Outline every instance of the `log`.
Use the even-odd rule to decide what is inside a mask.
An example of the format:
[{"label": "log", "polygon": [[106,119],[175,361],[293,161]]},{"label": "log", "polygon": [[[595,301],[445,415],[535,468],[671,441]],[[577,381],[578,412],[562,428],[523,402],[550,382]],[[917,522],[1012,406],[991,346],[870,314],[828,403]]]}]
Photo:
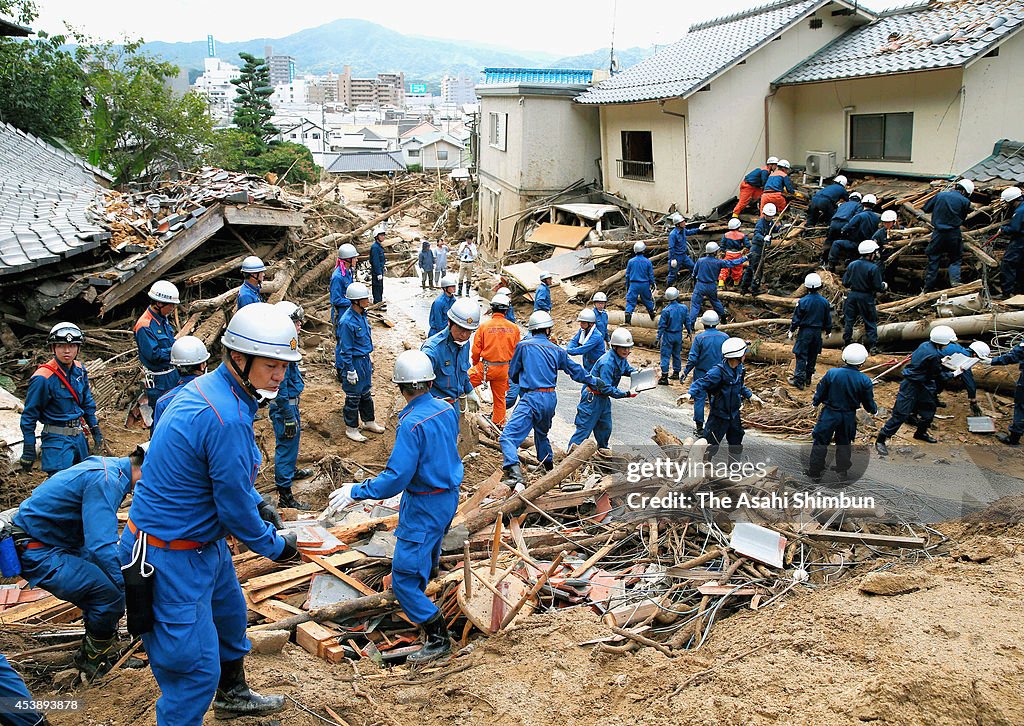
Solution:
[{"label": "log", "polygon": [[[623,270],[610,276],[601,282],[598,289],[605,290],[622,281],[625,277],[625,268]],[[650,258],[652,265],[657,262],[659,263],[668,259],[669,252],[660,253]]]},{"label": "log", "polygon": [[[880,343],[907,341],[920,341],[928,338],[932,328],[941,325],[948,325],[960,336],[975,336],[989,334],[1001,329],[1018,329],[1024,326],[1024,310],[997,314],[993,313],[946,318],[937,318],[885,324],[878,327],[878,339]],[[824,339],[823,344],[827,347],[842,347],[842,334],[834,333]]]},{"label": "log", "polygon": [[657,246],[663,248],[667,247],[667,243],[665,237],[658,237],[640,240],[624,240],[620,241],[612,240],[598,240],[585,242],[584,247],[589,248],[612,249],[625,251],[632,250],[634,244],[639,241],[644,243],[647,247],[648,253]]},{"label": "log", "polygon": [[[274,264],[271,270],[275,274],[273,278],[264,282],[260,292],[265,295],[271,295],[276,292],[282,287],[287,287],[291,281],[291,275],[283,274],[289,267],[294,267],[295,263],[292,259]],[[189,304],[189,312],[206,311],[214,310],[223,307],[236,299],[241,285],[234,287],[223,293],[214,297],[195,301]]]},{"label": "log", "polygon": [[929,292],[913,297],[878,305],[876,310],[880,313],[896,314],[908,311],[918,306],[938,299],[944,296],[951,297],[980,291],[982,287],[981,281],[977,280],[957,287]]},{"label": "log", "polygon": [[781,307],[790,309],[794,309],[798,303],[798,299],[789,297],[784,297],[766,294],[761,294],[753,296],[747,295],[732,291],[719,291],[718,295],[721,300],[726,301],[732,301],[749,303],[751,301],[771,307]]},{"label": "log", "polygon": [[262,625],[255,626],[250,630],[285,630],[294,631],[297,626],[303,623],[312,621],[320,622],[351,617],[381,609],[392,609],[398,607],[397,599],[391,590],[387,590],[379,594],[361,597],[318,608],[309,612]]}]

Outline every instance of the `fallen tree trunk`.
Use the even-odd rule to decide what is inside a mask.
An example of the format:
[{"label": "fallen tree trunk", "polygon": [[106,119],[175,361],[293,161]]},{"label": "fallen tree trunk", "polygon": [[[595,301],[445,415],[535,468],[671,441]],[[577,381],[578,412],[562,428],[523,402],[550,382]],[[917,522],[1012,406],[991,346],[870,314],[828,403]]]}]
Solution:
[{"label": "fallen tree trunk", "polygon": [[922,304],[939,299],[944,296],[951,297],[980,291],[982,287],[981,281],[977,280],[957,287],[929,292],[913,297],[878,305],[876,310],[880,313],[896,314],[908,311]]},{"label": "fallen tree trunk", "polygon": [[[940,325],[950,326],[959,336],[975,336],[989,334],[1001,329],[1024,328],[1024,310],[997,314],[992,313],[946,318],[923,319],[914,321],[884,324],[878,327],[878,339],[880,343],[907,341],[920,341],[928,338],[931,329]],[[823,344],[827,347],[842,347],[842,335],[835,333],[824,339]]]},{"label": "fallen tree trunk", "polygon": [[[261,295],[272,295],[283,287],[287,288],[294,273],[294,260],[287,260],[276,264],[270,269],[274,274],[273,278],[264,282],[261,288]],[[223,307],[228,303],[235,300],[241,288],[241,284],[215,297],[194,301],[189,304],[189,312],[199,312],[213,310]]]}]

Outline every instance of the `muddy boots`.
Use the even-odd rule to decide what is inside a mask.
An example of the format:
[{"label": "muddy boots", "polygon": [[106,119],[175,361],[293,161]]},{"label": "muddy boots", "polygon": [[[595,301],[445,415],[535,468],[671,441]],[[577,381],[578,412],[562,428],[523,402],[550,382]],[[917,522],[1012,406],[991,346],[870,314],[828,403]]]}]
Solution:
[{"label": "muddy boots", "polygon": [[667,371],[662,371],[661,376],[658,381],[658,385],[669,386],[669,379]]},{"label": "muddy boots", "polygon": [[278,509],[291,508],[303,511],[308,511],[311,509],[310,505],[295,498],[290,487],[277,486],[277,490],[279,497]]},{"label": "muddy boots", "polygon": [[525,485],[524,479],[520,463],[516,463],[511,465],[504,467],[503,471],[504,475],[504,483],[520,491]]},{"label": "muddy boots", "polygon": [[976,417],[980,417],[984,415],[976,399],[969,399],[969,403],[972,416]]},{"label": "muddy boots", "polygon": [[83,680],[87,683],[107,673],[111,668],[116,657],[116,634],[106,639],[98,638],[86,632],[79,651],[74,657],[74,663],[80,672]]},{"label": "muddy boots", "polygon": [[259,716],[278,712],[285,707],[285,697],[278,695],[263,696],[251,690],[246,682],[244,671],[243,658],[237,660],[221,662],[221,675],[213,704],[215,717],[219,719],[228,719],[243,716]]},{"label": "muddy boots", "polygon": [[439,611],[421,625],[424,643],[422,647],[408,656],[407,662],[414,666],[423,664],[450,655],[452,646],[450,636],[444,619]]},{"label": "muddy boots", "polygon": [[1019,446],[1021,442],[1021,433],[1015,432],[1008,433],[1001,433],[996,435],[996,438],[1003,443],[1010,446]]}]

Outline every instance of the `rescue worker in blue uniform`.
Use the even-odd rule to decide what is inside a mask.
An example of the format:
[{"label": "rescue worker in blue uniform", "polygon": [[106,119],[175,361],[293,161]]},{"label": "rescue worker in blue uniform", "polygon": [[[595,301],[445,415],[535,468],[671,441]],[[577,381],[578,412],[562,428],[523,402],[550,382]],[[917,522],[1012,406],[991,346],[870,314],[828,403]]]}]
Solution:
[{"label": "rescue worker in blue uniform", "polygon": [[[885,247],[888,241],[888,232],[894,227],[898,217],[894,210],[885,210],[880,216],[880,223],[877,228],[868,239],[876,242],[879,248],[879,258],[883,263],[887,254]],[[856,242],[845,239],[839,239],[833,244],[826,267],[829,271],[834,271],[840,262],[856,257],[859,245],[861,240]]]},{"label": "rescue worker in blue uniform", "polygon": [[708,450],[708,458],[714,458],[723,439],[729,444],[729,461],[738,461],[741,455],[744,431],[740,416],[740,410],[743,399],[762,404],[762,400],[745,385],[743,360],[748,346],[743,339],[734,337],[726,340],[722,347],[723,361],[711,369],[705,376],[693,382],[683,400],[701,401],[711,397],[710,411],[703,435],[711,445]]},{"label": "rescue worker in blue uniform", "polygon": [[837,175],[830,184],[826,185],[812,196],[808,205],[807,226],[829,225],[840,203],[850,198],[847,191],[848,181],[844,175]]},{"label": "rescue worker in blue uniform", "polygon": [[724,260],[719,257],[720,247],[716,242],[708,242],[705,248],[705,255],[696,261],[693,273],[696,283],[691,297],[689,314],[686,324],[687,333],[692,333],[696,319],[702,312],[703,303],[706,299],[720,317],[724,319],[725,311],[718,297],[718,281],[722,270],[744,265],[748,260],[746,256],[730,260]]},{"label": "rescue worker in blue uniform", "polygon": [[407,404],[399,415],[395,442],[384,471],[378,476],[358,484],[348,482],[330,495],[330,508],[336,512],[355,500],[386,499],[402,493],[392,566],[392,589],[404,613],[423,630],[424,646],[408,656],[408,662],[418,665],[447,655],[451,652],[451,642],[444,617],[425,593],[432,571],[438,566],[442,541],[456,512],[464,470],[456,446],[459,430],[458,418],[452,407],[427,392],[434,377],[433,365],[422,351],[404,351],[396,360],[393,379]]},{"label": "rescue worker in blue uniform", "polygon": [[659,385],[669,385],[670,376],[669,372],[671,362],[671,380],[679,380],[682,367],[682,338],[684,329],[693,332],[687,325],[688,309],[678,301],[679,293],[675,287],[670,287],[665,291],[664,300],[668,303],[660,312],[657,331],[657,342],[659,346],[661,375],[658,381]]},{"label": "rescue worker in blue uniform", "polygon": [[602,393],[606,386],[569,357],[565,350],[548,338],[554,323],[549,313],[539,311],[531,314],[528,324],[531,335],[517,344],[509,368],[509,379],[520,386],[521,396],[499,439],[503,457],[503,470],[507,479],[520,489],[525,485],[518,455],[519,446],[533,429],[538,462],[549,471],[553,468],[553,453],[548,437],[557,402],[555,391],[558,371],[564,371],[575,381],[589,386]]},{"label": "rescue worker in blue uniform", "polygon": [[589,371],[593,366],[605,353],[605,341],[600,331],[597,327],[597,317],[593,308],[583,308],[579,313],[577,319],[579,327],[572,339],[566,345],[566,352],[571,356],[582,356],[582,366]]},{"label": "rescue worker in blue uniform", "polygon": [[758,294],[760,290],[761,274],[761,259],[766,249],[771,246],[777,211],[775,204],[769,203],[763,206],[761,215],[755,225],[751,240],[748,264],[741,280],[741,293],[748,294]]},{"label": "rescue worker in blue uniform", "polygon": [[330,321],[335,328],[341,316],[351,304],[345,295],[348,285],[355,281],[358,253],[354,245],[346,243],[339,246],[336,265],[331,275],[329,284],[330,302],[332,307]]},{"label": "rescue worker in blue uniform", "polygon": [[957,340],[955,332],[949,326],[939,325],[931,329],[929,340],[920,344],[903,370],[903,377],[889,419],[879,431],[876,438],[875,448],[881,456],[888,456],[887,440],[897,433],[900,427],[914,415],[917,421],[914,439],[937,444],[937,440],[927,432],[936,414],[937,393],[941,378],[950,378],[953,374],[942,366],[942,348]]},{"label": "rescue worker in blue uniform", "polygon": [[386,259],[384,249],[382,243],[386,233],[382,230],[376,233],[371,248],[369,257],[371,268],[371,282],[373,297],[373,303],[380,303],[383,299],[384,276],[386,267]]},{"label": "rescue worker in blue uniform", "polygon": [[243,282],[238,292],[236,311],[250,304],[263,302],[261,291],[266,269],[264,262],[257,256],[248,256],[243,260],[240,270],[243,278]]},{"label": "rescue worker in blue uniform", "polygon": [[982,357],[982,362],[991,365],[1019,365],[1020,374],[1016,382],[1014,397],[1013,419],[1007,433],[997,434],[997,439],[1006,445],[1015,446],[1020,445],[1022,435],[1024,435],[1024,342],[1016,346],[1006,353],[995,358]]},{"label": "rescue worker in blue uniform", "polygon": [[609,445],[612,428],[611,399],[634,398],[637,394],[629,390],[623,390],[618,387],[622,376],[631,376],[638,371],[627,362],[634,343],[630,331],[625,328],[617,328],[612,335],[612,348],[603,354],[590,371],[593,376],[603,382],[606,387],[604,391],[600,392],[588,386],[583,386],[574,423],[576,429],[568,444],[567,452],[570,452],[593,434],[602,455],[612,455]]},{"label": "rescue worker in blue uniform", "polygon": [[210,355],[202,340],[194,336],[184,336],[173,342],[170,353],[170,364],[175,367],[178,374],[178,382],[176,386],[162,395],[158,400],[153,410],[153,419],[151,429],[155,429],[158,421],[174,397],[190,382],[207,371],[207,365]]},{"label": "rescue worker in blue uniform", "polygon": [[836,451],[834,468],[841,480],[845,479],[852,464],[852,445],[857,435],[857,411],[861,407],[871,415],[877,414],[877,406],[874,399],[872,380],[858,369],[868,358],[867,348],[859,344],[850,344],[843,349],[842,358],[847,366],[830,369],[818,383],[812,401],[814,406],[822,406],[818,419],[812,431],[812,444],[809,464],[805,474],[815,481],[819,481],[826,466],[828,446],[835,440]]},{"label": "rescue worker in blue uniform", "polygon": [[604,292],[598,291],[593,296],[591,301],[596,320],[596,327],[600,332],[606,343],[610,341],[610,337],[608,315],[606,308],[608,300],[607,296]]},{"label": "rescue worker in blue uniform", "polygon": [[864,240],[858,247],[860,258],[849,264],[843,276],[843,285],[849,289],[844,309],[844,326],[843,339],[844,345],[849,345],[852,341],[855,323],[859,317],[864,323],[867,348],[871,354],[877,346],[877,317],[876,295],[886,290],[888,286],[884,281],[881,267],[874,261],[879,245],[872,240]]},{"label": "rescue worker in blue uniform", "polygon": [[873,194],[867,194],[862,201],[863,209],[844,225],[840,238],[857,242],[872,238],[878,228],[881,215],[876,211],[877,205],[877,200]]},{"label": "rescue worker in blue uniform", "polygon": [[[304,388],[304,378],[297,362],[289,362],[285,376],[278,389],[278,395],[270,404],[269,414],[275,435],[275,447],[274,466],[276,490],[279,498],[278,507],[305,511],[310,509],[309,505],[295,498],[291,487],[295,480],[311,476],[313,472],[309,468],[296,469],[302,430],[300,408],[300,398]],[[304,309],[292,301],[281,301],[274,306],[287,316],[294,324],[296,336],[300,334],[304,316]]]},{"label": "rescue worker in blue uniform", "polygon": [[534,312],[539,311],[550,312],[552,306],[550,293],[549,282],[552,278],[551,273],[545,271],[540,273],[540,282],[535,290],[534,297]]},{"label": "rescue worker in blue uniform", "polygon": [[298,560],[295,530],[284,531],[277,511],[253,487],[262,458],[252,429],[258,405],[274,398],[291,362],[301,360],[294,323],[273,305],[258,302],[235,312],[220,341],[225,350],[222,365],[186,386],[169,405],[151,441],[120,541],[120,558],[125,579],[150,570],[151,608],[128,598],[129,619],[148,620],[148,632],[140,632],[161,695],[156,704],[156,720],[162,726],[200,726],[212,699],[216,717],[259,716],[282,710],[284,696],[263,696],[252,691],[246,683],[243,661],[251,645],[246,635],[247,608],[224,536],[230,534],[258,554],[278,562]]},{"label": "rescue worker in blue uniform", "polygon": [[85,367],[76,360],[84,340],[82,332],[74,323],[64,322],[53,326],[47,339],[55,358],[37,368],[30,379],[20,420],[23,443],[23,452],[19,462],[23,471],[29,471],[36,458],[36,439],[35,432],[37,421],[43,424],[41,447],[41,469],[50,476],[88,458],[89,450],[86,434],[91,431],[97,451],[103,449],[105,444],[96,416],[96,410]]},{"label": "rescue worker in blue uniform", "polygon": [[654,303],[652,294],[655,284],[653,265],[645,255],[646,247],[645,242],[639,241],[633,244],[634,255],[627,263],[625,274],[625,280],[627,291],[625,309],[625,325],[631,325],[632,315],[638,299],[647,310],[652,322],[655,317]]},{"label": "rescue worker in blue uniform", "polygon": [[448,312],[456,301],[455,291],[457,283],[456,277],[450,273],[441,277],[439,284],[442,291],[432,302],[428,318],[428,329],[427,338],[431,337],[446,329],[448,325]]},{"label": "rescue worker in blue uniform", "polygon": [[842,238],[842,228],[857,214],[864,209],[861,203],[862,193],[855,191],[851,191],[848,200],[839,204],[831,219],[825,238],[820,259],[822,265],[828,264],[831,257],[831,250],[835,242]]},{"label": "rescue worker in blue uniform", "polygon": [[670,220],[674,225],[668,236],[669,265],[666,282],[668,286],[672,285],[683,271],[692,272],[694,264],[688,253],[687,235],[685,225],[685,220],[682,215],[677,212],[670,215]]},{"label": "rescue worker in blue uniform", "polygon": [[370,292],[363,283],[352,282],[345,293],[351,304],[338,322],[338,339],[335,352],[335,363],[336,373],[345,394],[344,419],[346,426],[346,437],[353,441],[364,442],[368,439],[359,431],[363,429],[375,433],[382,433],[387,429],[375,420],[375,411],[372,393],[372,378],[373,366],[370,357],[373,347],[370,329],[366,316],[366,311],[370,304]]},{"label": "rescue worker in blue uniform", "polygon": [[180,301],[177,288],[170,282],[161,280],[153,284],[147,294],[151,302],[134,326],[133,330],[146,387],[146,396],[149,407],[153,411],[158,398],[178,384],[178,373],[170,363],[170,351],[175,339],[175,331],[169,318]]},{"label": "rescue worker in blue uniform", "polygon": [[[966,391],[972,415],[979,418],[983,413],[977,401],[977,385],[971,368],[963,371],[960,375],[950,379],[942,378],[939,382],[938,392],[962,388]],[[958,353],[970,358],[975,357],[982,360],[991,357],[991,348],[984,341],[974,341],[967,348],[956,342],[951,343],[940,350],[943,356],[948,356]],[[945,408],[946,404],[937,399],[937,407]]]},{"label": "rescue worker in blue uniform", "polygon": [[931,214],[933,230],[926,252],[929,259],[924,281],[924,292],[936,289],[938,274],[943,258],[948,259],[949,287],[959,286],[961,280],[962,234],[961,228],[971,211],[970,197],[974,191],[974,182],[968,179],[959,179],[952,189],[940,192],[925,203],[923,211]]},{"label": "rescue worker in blue uniform", "polygon": [[[34,700],[24,681],[9,663],[4,655],[0,653],[0,702],[8,704],[15,704],[19,702],[25,702],[30,705]],[[22,709],[15,709],[8,707],[4,712],[0,712],[0,723],[4,726],[51,726],[44,714],[26,707]]]},{"label": "rescue worker in blue uniform", "polygon": [[817,358],[822,348],[822,334],[830,334],[832,330],[832,313],[831,304],[818,292],[822,286],[821,277],[816,273],[810,273],[805,277],[804,286],[808,292],[799,301],[793,313],[790,327],[787,337],[791,340],[796,332],[796,340],[793,347],[795,362],[794,373],[787,382],[801,390],[810,383],[815,371]]},{"label": "rescue worker in blue uniform", "polygon": [[999,235],[1007,240],[1007,247],[1000,265],[1001,281],[1001,289],[1003,297],[1010,297],[1024,292],[1024,195],[1019,187],[1008,187],[1002,191],[1001,197],[1011,215],[1010,221],[999,229]]},{"label": "rescue worker in blue uniform", "polygon": [[468,373],[471,366],[469,340],[480,325],[481,312],[476,301],[467,297],[459,298],[447,313],[448,327],[426,340],[421,346],[421,351],[427,355],[433,367],[435,377],[429,393],[453,406],[458,414],[467,408],[467,398],[476,402],[476,395]]},{"label": "rescue worker in blue uniform", "polygon": [[143,444],[127,458],[90,457],[81,463],[57,473],[34,489],[12,517],[11,533],[21,561],[23,577],[34,587],[39,587],[82,609],[85,634],[74,662],[88,681],[105,673],[117,659],[116,646],[117,627],[125,609],[123,580],[118,552],[118,509],[139,478],[147,444]]},{"label": "rescue worker in blue uniform", "polygon": [[[716,312],[710,310],[703,313],[701,320],[705,329],[694,337],[688,355],[687,363],[682,376],[683,380],[693,371],[693,383],[704,377],[710,370],[723,361],[722,352],[722,346],[729,336],[716,328],[720,323],[720,317]],[[705,400],[693,400],[695,432],[697,437],[702,437],[704,432],[705,411],[704,406]]]}]

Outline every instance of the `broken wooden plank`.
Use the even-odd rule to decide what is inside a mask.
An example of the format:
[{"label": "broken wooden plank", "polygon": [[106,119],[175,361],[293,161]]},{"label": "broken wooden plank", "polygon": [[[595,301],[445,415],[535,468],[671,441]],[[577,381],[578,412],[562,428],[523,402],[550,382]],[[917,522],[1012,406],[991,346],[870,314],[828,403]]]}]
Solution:
[{"label": "broken wooden plank", "polygon": [[928,541],[924,538],[916,537],[881,535],[863,532],[853,532],[822,530],[800,533],[802,537],[816,541],[823,541],[841,543],[857,543],[870,546],[878,546],[913,549],[923,549]]},{"label": "broken wooden plank", "polygon": [[335,566],[324,559],[314,554],[306,553],[305,556],[309,558],[313,562],[321,566],[328,572],[346,584],[356,589],[364,595],[375,595],[379,593],[361,581],[343,572]]},{"label": "broken wooden plank", "polygon": [[[261,590],[265,588],[304,577],[311,576],[322,570],[322,566],[314,562],[304,564],[291,567],[273,573],[252,578],[246,583],[251,590]],[[327,563],[333,566],[338,567],[368,559],[366,555],[356,551],[345,551],[322,559]]]},{"label": "broken wooden plank", "polygon": [[303,212],[296,210],[279,209],[259,206],[249,205],[245,206],[224,206],[224,219],[229,224],[247,226],[301,227],[305,224],[305,216]]}]

